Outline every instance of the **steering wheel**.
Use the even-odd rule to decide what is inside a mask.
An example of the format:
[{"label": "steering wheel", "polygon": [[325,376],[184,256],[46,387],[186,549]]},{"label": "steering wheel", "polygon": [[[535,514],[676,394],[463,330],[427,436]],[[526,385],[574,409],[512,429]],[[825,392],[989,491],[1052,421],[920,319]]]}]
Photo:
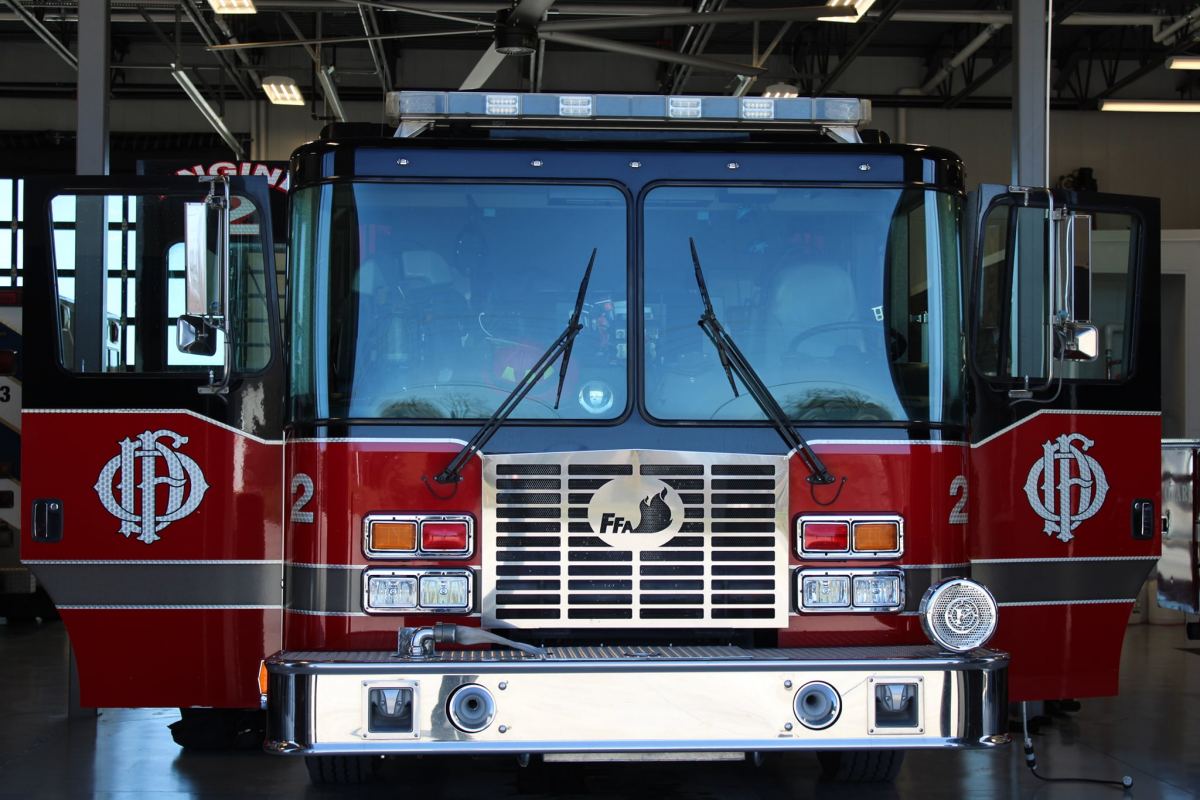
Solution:
[{"label": "steering wheel", "polygon": [[[878,334],[881,330],[882,322],[867,322],[855,320],[848,320],[839,322],[828,323],[811,327],[800,332],[791,339],[786,352],[790,355],[795,354],[800,344],[804,341],[812,337],[840,330],[862,330]],[[858,348],[865,351],[866,348]]]}]

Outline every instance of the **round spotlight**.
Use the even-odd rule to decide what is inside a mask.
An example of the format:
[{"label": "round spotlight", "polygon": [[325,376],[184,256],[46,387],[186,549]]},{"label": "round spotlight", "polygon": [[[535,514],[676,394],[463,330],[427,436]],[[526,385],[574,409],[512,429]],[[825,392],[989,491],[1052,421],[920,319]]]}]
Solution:
[{"label": "round spotlight", "polygon": [[840,713],[840,696],[832,686],[825,682],[815,681],[806,684],[800,688],[795,697],[794,708],[796,717],[805,727],[816,730],[827,728],[836,721]]},{"label": "round spotlight", "polygon": [[496,709],[493,697],[487,689],[477,684],[466,684],[456,689],[450,696],[448,702],[448,714],[455,727],[464,732],[477,733],[486,729],[493,721]]},{"label": "round spotlight", "polygon": [[598,415],[609,411],[613,406],[615,398],[613,391],[607,383],[597,380],[585,382],[581,388],[578,395],[579,405],[589,414]]},{"label": "round spotlight", "polygon": [[998,608],[995,599],[985,587],[968,579],[954,578],[942,582],[929,588],[923,596],[919,609],[923,629],[932,642],[954,652],[965,652],[985,644],[995,632],[998,620]]},{"label": "round spotlight", "polygon": [[494,42],[496,51],[507,56],[529,56],[536,51],[538,44],[538,36],[534,27],[510,21],[510,10],[502,9],[497,12]]}]

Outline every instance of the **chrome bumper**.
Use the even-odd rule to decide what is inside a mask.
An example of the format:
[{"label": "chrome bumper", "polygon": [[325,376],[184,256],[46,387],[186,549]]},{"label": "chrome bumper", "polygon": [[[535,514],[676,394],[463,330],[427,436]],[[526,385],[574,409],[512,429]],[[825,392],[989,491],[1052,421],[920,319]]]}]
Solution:
[{"label": "chrome bumper", "polygon": [[[504,650],[441,652],[420,661],[380,652],[281,652],[266,661],[269,675],[267,751],[284,754],[558,753],[571,752],[744,751],[827,749],[986,747],[1007,743],[1007,654],[981,649],[955,656],[929,646],[878,648],[748,649],[725,647],[557,648],[543,658]],[[413,697],[412,731],[384,733],[368,728],[368,696],[371,687],[404,687]],[[495,714],[489,726],[477,733],[462,732],[449,721],[447,706],[451,693],[465,683],[483,686],[495,699]],[[825,681],[840,694],[840,714],[822,731],[801,725],[793,706],[797,693],[810,681]],[[878,724],[875,683],[907,681],[918,686],[915,724],[901,728]]]}]

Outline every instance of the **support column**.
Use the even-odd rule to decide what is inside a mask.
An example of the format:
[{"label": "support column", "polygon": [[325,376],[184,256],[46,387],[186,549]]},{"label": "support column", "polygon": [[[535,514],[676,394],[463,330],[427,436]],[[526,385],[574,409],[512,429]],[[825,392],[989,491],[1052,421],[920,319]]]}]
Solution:
[{"label": "support column", "polygon": [[[76,173],[82,175],[107,175],[109,171],[109,45],[110,0],[82,0],[79,4],[78,51]],[[107,227],[104,197],[79,199],[76,209],[76,295],[75,299],[76,368],[82,366],[91,371],[102,371],[104,362]],[[95,718],[96,710],[81,707],[78,674],[73,652],[68,644],[68,716],[72,718]]]},{"label": "support column", "polygon": [[1013,43],[1014,52],[1013,91],[1012,184],[1028,186],[1047,186],[1049,182],[1048,166],[1048,28],[1047,24],[1048,0],[1014,0]]}]

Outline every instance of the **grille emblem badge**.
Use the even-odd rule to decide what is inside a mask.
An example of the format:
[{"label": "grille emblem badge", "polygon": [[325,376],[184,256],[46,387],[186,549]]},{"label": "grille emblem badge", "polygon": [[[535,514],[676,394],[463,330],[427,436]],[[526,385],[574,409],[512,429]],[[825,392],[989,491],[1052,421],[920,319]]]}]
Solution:
[{"label": "grille emblem badge", "polygon": [[588,519],[593,532],[611,547],[649,549],[661,546],[678,534],[685,514],[682,501],[673,489],[660,480],[644,477],[625,476],[615,478],[597,489],[588,506]]}]

